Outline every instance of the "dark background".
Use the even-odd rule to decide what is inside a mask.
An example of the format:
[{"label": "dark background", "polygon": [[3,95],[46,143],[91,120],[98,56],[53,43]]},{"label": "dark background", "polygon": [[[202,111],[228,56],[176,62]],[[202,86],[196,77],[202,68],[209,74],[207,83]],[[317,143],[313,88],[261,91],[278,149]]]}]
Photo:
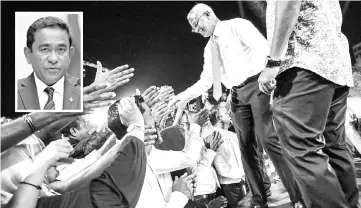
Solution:
[{"label": "dark background", "polygon": [[[84,59],[95,64],[98,59],[106,67],[111,69],[124,64],[128,64],[135,69],[135,75],[130,82],[119,88],[116,92],[118,97],[134,94],[136,87],[142,92],[150,86],[172,85],[177,94],[197,81],[202,70],[203,60],[203,50],[208,40],[197,34],[192,33],[186,17],[195,2],[191,1],[181,2],[7,2],[1,1],[1,8],[1,61],[1,98],[1,116],[12,117],[20,115],[15,113],[14,81],[15,73],[15,51],[14,47],[15,41],[15,11],[83,11],[84,42]],[[361,2],[350,2],[348,9],[343,22],[343,32],[347,37],[351,46],[361,41],[361,21],[360,10]],[[226,2],[204,2],[212,7],[216,14],[221,20],[241,17],[238,1]],[[266,32],[259,18],[252,13],[247,4],[243,2],[245,18],[250,20],[266,36]],[[94,77],[95,69],[86,67],[84,84],[91,82]],[[346,2],[340,2],[342,9]],[[353,54],[351,51],[352,61],[354,62]]]}]

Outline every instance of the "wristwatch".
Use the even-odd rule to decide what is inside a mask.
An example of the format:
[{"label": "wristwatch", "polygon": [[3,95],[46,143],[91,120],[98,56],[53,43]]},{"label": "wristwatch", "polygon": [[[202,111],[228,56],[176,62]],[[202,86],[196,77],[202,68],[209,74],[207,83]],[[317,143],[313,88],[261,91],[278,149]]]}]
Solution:
[{"label": "wristwatch", "polygon": [[282,60],[274,60],[270,58],[272,57],[268,56],[267,57],[267,62],[266,67],[270,68],[273,67],[278,67],[282,64]]},{"label": "wristwatch", "polygon": [[133,123],[129,125],[127,129],[127,133],[128,133],[134,130],[134,129],[138,129],[142,131],[143,133],[144,131],[144,127],[141,126],[137,124]]}]

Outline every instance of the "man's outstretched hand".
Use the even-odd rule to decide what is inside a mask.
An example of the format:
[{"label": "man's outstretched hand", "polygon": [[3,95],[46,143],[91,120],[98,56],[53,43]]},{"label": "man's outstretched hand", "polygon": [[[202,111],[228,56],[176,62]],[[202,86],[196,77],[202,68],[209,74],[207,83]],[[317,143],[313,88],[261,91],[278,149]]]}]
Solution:
[{"label": "man's outstretched hand", "polygon": [[130,81],[130,78],[134,76],[133,71],[134,73],[134,68],[127,69],[130,66],[126,65],[120,66],[112,70],[106,71],[104,71],[102,66],[100,62],[98,60],[97,62],[97,70],[95,79],[94,84],[107,82],[111,85],[107,88],[110,90],[113,90],[126,83]]},{"label": "man's outstretched hand", "polygon": [[93,84],[89,86],[83,88],[83,113],[85,114],[89,114],[93,112],[96,108],[100,108],[102,107],[109,106],[115,101],[111,100],[117,95],[113,92],[109,92],[111,91],[107,88],[109,85],[109,83],[101,83],[99,84]]}]

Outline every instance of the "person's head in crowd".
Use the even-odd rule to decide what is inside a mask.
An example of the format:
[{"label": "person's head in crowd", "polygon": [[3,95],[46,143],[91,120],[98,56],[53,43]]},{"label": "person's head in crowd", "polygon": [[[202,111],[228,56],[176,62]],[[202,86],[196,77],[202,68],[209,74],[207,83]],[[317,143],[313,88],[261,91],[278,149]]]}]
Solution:
[{"label": "person's head in crowd", "polygon": [[[119,99],[109,107],[108,114],[108,128],[112,131],[114,132],[118,139],[121,139],[127,132],[127,126],[124,125],[121,121],[119,115],[119,104],[121,99]],[[154,125],[154,120],[152,115],[151,110],[144,101],[144,99],[139,95],[134,95],[137,106],[143,116],[145,125]]]},{"label": "person's head in crowd", "polygon": [[231,118],[229,114],[229,112],[226,108],[225,105],[218,105],[220,106],[213,107],[210,112],[210,121],[213,126],[226,130],[232,125]]},{"label": "person's head in crowd", "polygon": [[192,28],[192,32],[198,33],[202,35],[204,37],[210,37],[213,33],[215,29],[215,27],[218,21],[218,18],[210,7],[202,3],[198,3],[191,9],[187,16],[188,21],[190,25]]},{"label": "person's head in crowd", "polygon": [[72,39],[69,26],[65,21],[57,17],[47,16],[49,17],[44,17],[37,20],[28,28],[27,35],[26,47],[24,47],[24,53],[28,64],[31,64],[36,76],[45,84],[49,86],[53,85],[59,81],[66,73],[70,64],[71,58],[74,53],[74,49],[72,46]]},{"label": "person's head in crowd", "polygon": [[111,131],[108,129],[104,130],[106,131],[101,131],[99,132],[95,131],[91,134],[85,139],[80,141],[74,148],[74,151],[71,157],[74,158],[78,159],[83,158],[89,154],[94,150],[97,150],[101,148],[108,138],[112,135],[112,131]]},{"label": "person's head in crowd", "polygon": [[62,135],[68,139],[72,146],[74,146],[80,142],[78,141],[80,141],[87,138],[92,132],[88,125],[86,121],[83,117],[77,117],[74,121],[61,130]]}]

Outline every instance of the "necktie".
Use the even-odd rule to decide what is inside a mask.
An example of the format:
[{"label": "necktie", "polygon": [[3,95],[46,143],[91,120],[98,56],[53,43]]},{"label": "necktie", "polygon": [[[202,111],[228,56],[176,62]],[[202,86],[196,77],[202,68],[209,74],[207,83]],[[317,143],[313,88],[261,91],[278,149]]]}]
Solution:
[{"label": "necktie", "polygon": [[47,93],[48,97],[47,103],[45,105],[44,110],[55,110],[55,104],[53,98],[54,88],[50,87],[47,87],[44,91]]},{"label": "necktie", "polygon": [[219,49],[218,45],[216,41],[216,37],[214,36],[212,36],[211,52],[212,58],[213,79],[213,96],[217,102],[222,95],[222,92],[220,76],[220,64],[221,62]]}]

